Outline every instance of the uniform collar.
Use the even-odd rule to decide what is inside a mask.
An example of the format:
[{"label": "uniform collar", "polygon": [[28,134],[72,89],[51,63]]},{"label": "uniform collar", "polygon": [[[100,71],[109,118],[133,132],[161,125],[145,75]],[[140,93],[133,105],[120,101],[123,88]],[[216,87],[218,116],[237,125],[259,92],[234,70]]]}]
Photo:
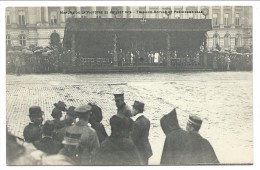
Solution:
[{"label": "uniform collar", "polygon": [[142,117],[144,117],[144,114],[142,113],[141,113],[137,114],[137,115],[132,117],[133,121],[135,121],[139,118]]}]

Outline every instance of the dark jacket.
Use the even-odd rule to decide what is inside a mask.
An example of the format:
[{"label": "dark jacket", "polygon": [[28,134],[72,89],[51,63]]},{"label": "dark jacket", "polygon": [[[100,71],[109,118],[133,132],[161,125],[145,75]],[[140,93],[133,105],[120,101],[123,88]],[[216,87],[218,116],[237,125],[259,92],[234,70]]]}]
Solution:
[{"label": "dark jacket", "polygon": [[39,141],[34,142],[34,145],[37,149],[49,154],[57,154],[62,147],[62,144],[59,142],[54,140],[50,137],[45,137],[43,138]]},{"label": "dark jacket", "polygon": [[33,124],[35,123],[29,123],[29,125],[27,125],[24,129],[23,134],[25,141],[30,143],[41,139],[42,137],[42,128],[38,125]]},{"label": "dark jacket", "polygon": [[141,165],[143,164],[141,158],[137,149],[133,142],[130,138],[126,137],[108,137],[102,142],[101,146],[96,155],[94,162],[95,165]]},{"label": "dark jacket", "polygon": [[161,164],[172,165],[196,164],[218,164],[219,162],[212,147],[208,141],[200,136],[198,133],[192,132],[188,132],[180,128],[178,122],[176,111],[175,109],[167,115],[165,115],[161,120],[161,125],[166,135],[164,146],[161,158]]},{"label": "dark jacket", "polygon": [[140,154],[143,159],[144,162],[147,162],[149,157],[150,158],[153,155],[150,143],[148,138],[149,134],[150,126],[150,121],[146,117],[142,115],[143,116],[138,117],[134,123],[132,132],[131,136],[134,143],[139,151]]},{"label": "dark jacket", "polygon": [[108,136],[103,124],[95,121],[94,120],[90,122],[92,128],[95,130],[99,140],[99,143],[102,143]]}]

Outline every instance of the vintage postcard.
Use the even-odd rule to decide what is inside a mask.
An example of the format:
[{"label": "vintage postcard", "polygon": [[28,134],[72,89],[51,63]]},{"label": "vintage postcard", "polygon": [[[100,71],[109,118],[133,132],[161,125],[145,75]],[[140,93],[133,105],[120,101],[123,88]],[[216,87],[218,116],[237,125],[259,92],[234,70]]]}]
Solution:
[{"label": "vintage postcard", "polygon": [[161,4],[157,2],[134,2],[130,3],[114,2],[101,4],[82,2],[64,2],[64,4],[48,2],[44,4],[26,2],[28,3],[3,3],[1,19],[5,17],[3,23],[5,41],[1,46],[4,52],[6,74],[5,78],[6,96],[5,102],[6,150],[6,165],[37,165],[41,166],[52,165],[86,165],[96,166],[103,165],[122,166],[145,165],[246,165],[250,167],[256,163],[254,134],[255,112],[253,108],[253,81],[253,74],[257,68],[253,67],[255,60],[255,35],[260,35],[253,30],[260,27],[254,21],[256,7],[251,3],[219,3],[193,2],[187,3],[165,2]]}]

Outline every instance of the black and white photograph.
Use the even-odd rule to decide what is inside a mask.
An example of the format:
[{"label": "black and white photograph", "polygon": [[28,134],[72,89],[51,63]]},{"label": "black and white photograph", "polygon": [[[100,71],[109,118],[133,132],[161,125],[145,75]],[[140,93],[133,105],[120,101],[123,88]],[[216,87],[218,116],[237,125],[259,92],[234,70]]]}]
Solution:
[{"label": "black and white photograph", "polygon": [[1,61],[4,73],[3,93],[2,128],[1,138],[7,139],[3,143],[6,154],[3,162],[4,166],[126,166],[202,166],[241,165],[250,168],[257,163],[256,153],[256,126],[255,95],[256,71],[255,58],[259,57],[259,44],[255,44],[255,36],[259,36],[259,23],[254,22],[259,15],[259,4],[235,2],[212,3],[202,2],[142,2],[123,3],[125,2],[97,3],[61,1],[55,3],[48,2],[1,3],[1,23],[4,29],[1,41]]}]

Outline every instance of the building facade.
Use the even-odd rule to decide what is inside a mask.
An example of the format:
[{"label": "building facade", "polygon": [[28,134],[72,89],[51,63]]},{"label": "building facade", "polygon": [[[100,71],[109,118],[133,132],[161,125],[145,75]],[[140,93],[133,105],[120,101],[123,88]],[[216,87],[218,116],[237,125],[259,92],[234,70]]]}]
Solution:
[{"label": "building facade", "polygon": [[114,7],[108,6],[104,7],[100,6],[82,7],[10,7],[6,8],[6,42],[7,46],[27,46],[31,45],[42,46],[49,46],[50,43],[54,38],[62,43],[64,36],[65,23],[67,18],[140,18],[140,20],[149,20],[149,18],[166,19],[211,19],[212,21],[213,30],[207,32],[207,47],[209,50],[213,50],[218,46],[223,50],[234,50],[238,47],[245,47],[252,48],[252,7],[248,6],[173,6],[169,7],[159,6],[149,6],[129,7],[125,6],[121,7]]}]

